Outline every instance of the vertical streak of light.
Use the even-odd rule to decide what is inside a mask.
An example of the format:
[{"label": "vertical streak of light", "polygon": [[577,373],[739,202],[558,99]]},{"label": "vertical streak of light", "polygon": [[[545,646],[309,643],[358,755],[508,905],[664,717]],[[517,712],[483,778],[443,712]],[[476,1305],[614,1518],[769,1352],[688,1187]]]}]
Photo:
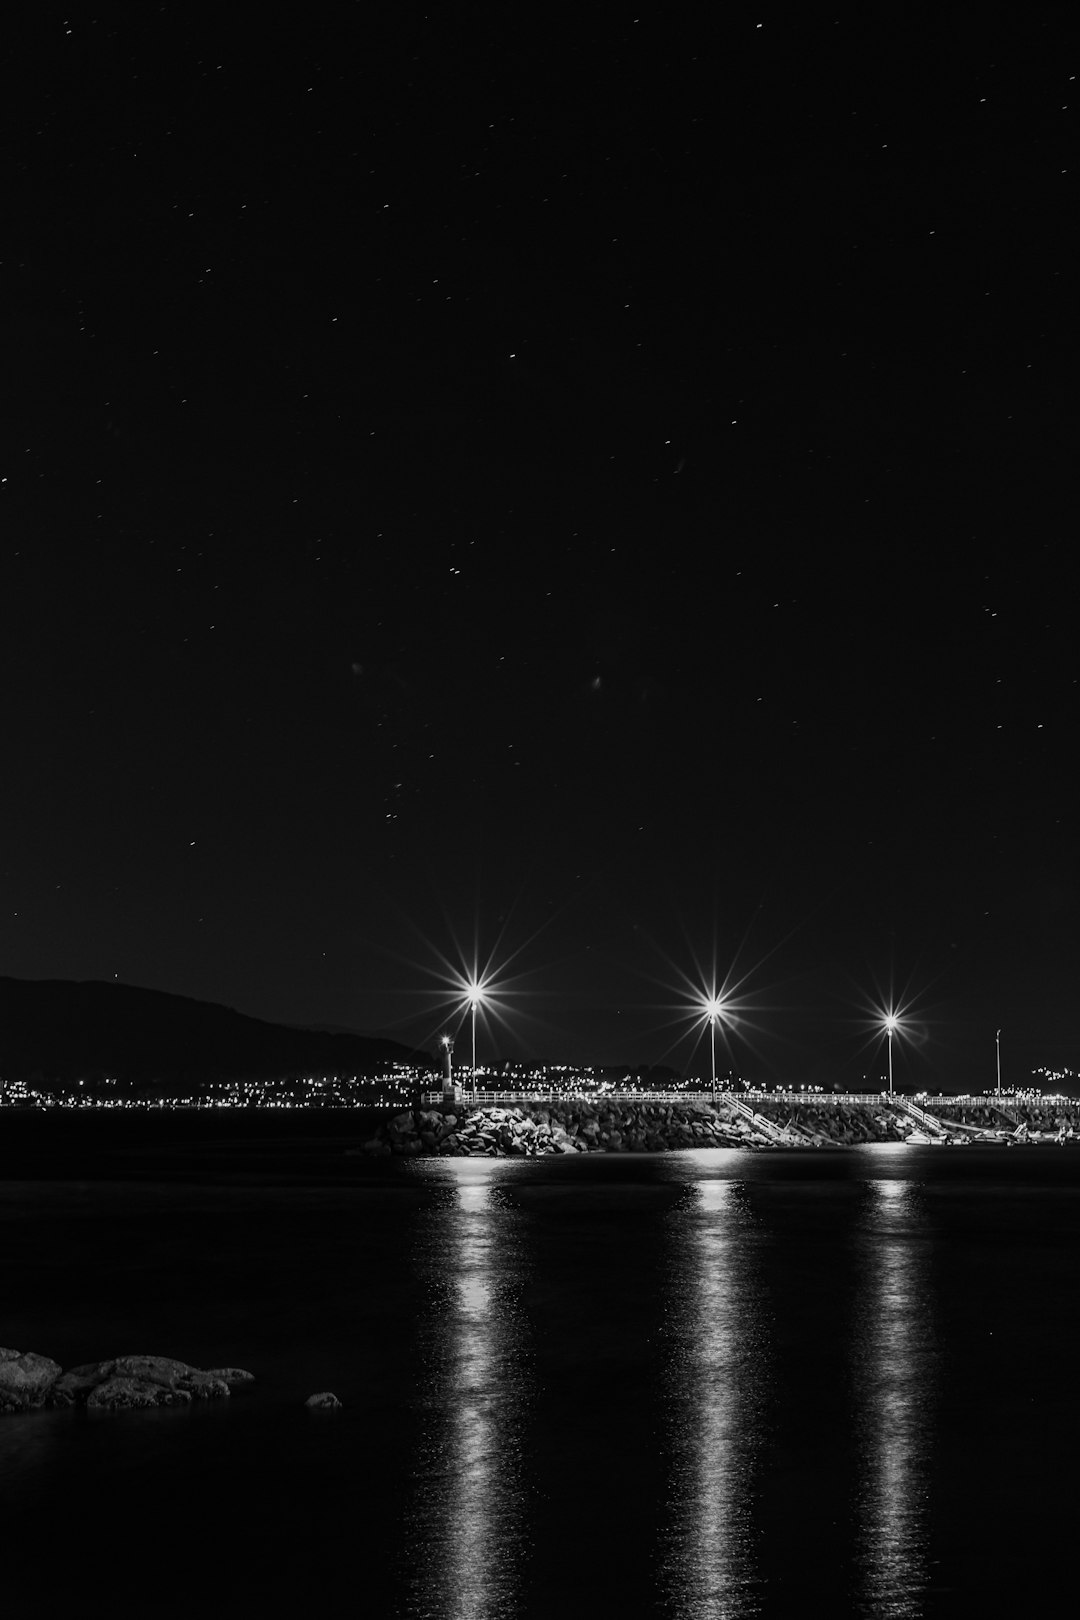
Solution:
[{"label": "vertical streak of light", "polygon": [[520,1250],[514,1230],[516,1212],[500,1202],[489,1166],[470,1163],[455,1174],[449,1197],[426,1227],[423,1265],[431,1280],[433,1306],[425,1337],[430,1381],[423,1402],[426,1434],[409,1534],[414,1604],[408,1612],[422,1620],[505,1620],[518,1612],[524,1557],[523,1495],[519,1432],[527,1402],[526,1350],[514,1299],[521,1279]]},{"label": "vertical streak of light", "polygon": [[673,1407],[673,1491],[669,1547],[664,1569],[665,1607],[680,1620],[739,1620],[759,1613],[754,1528],[753,1465],[761,1430],[761,1414],[767,1378],[760,1282],[752,1249],[750,1222],[738,1183],[709,1179],[695,1186],[693,1207],[678,1211],[673,1224],[672,1356],[667,1380]]},{"label": "vertical streak of light", "polygon": [[925,1246],[928,1230],[917,1187],[903,1179],[868,1182],[872,1202],[861,1238],[863,1277],[855,1345],[855,1396],[858,1413],[860,1463],[857,1538],[862,1591],[861,1614],[898,1620],[920,1615],[928,1582],[928,1457],[934,1395],[934,1351]]}]

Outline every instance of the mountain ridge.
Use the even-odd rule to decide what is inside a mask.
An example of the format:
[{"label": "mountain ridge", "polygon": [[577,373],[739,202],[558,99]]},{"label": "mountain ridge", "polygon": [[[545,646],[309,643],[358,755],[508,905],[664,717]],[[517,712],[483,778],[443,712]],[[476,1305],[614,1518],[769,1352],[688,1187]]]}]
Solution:
[{"label": "mountain ridge", "polygon": [[431,1056],[386,1038],[273,1023],[219,1004],[157,990],[93,980],[23,980],[0,975],[0,1075],[7,1079],[43,1078],[67,1081],[106,1075],[130,1082],[180,1077],[264,1079],[291,1073],[371,1075],[395,1062],[431,1066]]}]

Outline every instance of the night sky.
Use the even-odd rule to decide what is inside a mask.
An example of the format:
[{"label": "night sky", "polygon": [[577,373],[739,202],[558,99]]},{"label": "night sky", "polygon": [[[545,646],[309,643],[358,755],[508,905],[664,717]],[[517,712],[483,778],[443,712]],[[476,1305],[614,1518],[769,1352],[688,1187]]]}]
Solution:
[{"label": "night sky", "polygon": [[895,1054],[897,1084],[992,1087],[998,1027],[1005,1083],[1024,1084],[1035,1065],[1078,1067],[1076,358],[1079,50],[1069,8],[716,8],[711,22],[671,7],[419,9],[402,5],[205,11],[181,4],[38,10],[6,40],[2,101],[0,619],[4,690],[0,973],[120,981],[224,1003],[263,1018],[431,1041],[453,1019],[453,976],[484,969],[501,984],[499,1018],[480,1021],[478,1057],[709,1067],[692,1004],[714,981],[732,1003],[724,1066],[763,1081],[877,1083],[885,1067],[880,1010],[908,1013]]}]

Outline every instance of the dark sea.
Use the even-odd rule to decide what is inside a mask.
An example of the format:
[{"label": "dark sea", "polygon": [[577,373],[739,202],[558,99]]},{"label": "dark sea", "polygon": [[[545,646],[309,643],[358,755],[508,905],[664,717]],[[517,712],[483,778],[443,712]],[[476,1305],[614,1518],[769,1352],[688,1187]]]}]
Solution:
[{"label": "dark sea", "polygon": [[[1080,1409],[1072,1377],[1080,1346],[1080,1146],[717,1151],[508,1160],[365,1160],[344,1151],[368,1134],[351,1115],[23,1115],[0,1111],[0,1343],[71,1364],[142,1351],[251,1370],[258,1382],[225,1402],[111,1415],[50,1411],[0,1418],[0,1566],[4,1612],[13,1616],[293,1614],[476,1620],[517,1617],[955,1616],[1057,1613],[1074,1564]],[[332,1389],[343,1410],[309,1411],[306,1396]]]}]

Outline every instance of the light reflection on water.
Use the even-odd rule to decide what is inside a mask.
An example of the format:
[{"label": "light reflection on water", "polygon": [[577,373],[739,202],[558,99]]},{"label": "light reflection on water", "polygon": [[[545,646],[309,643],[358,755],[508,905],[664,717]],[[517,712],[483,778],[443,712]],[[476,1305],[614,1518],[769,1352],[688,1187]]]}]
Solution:
[{"label": "light reflection on water", "polygon": [[862,1283],[854,1343],[854,1392],[857,1414],[860,1477],[857,1498],[858,1561],[862,1574],[861,1614],[898,1618],[922,1615],[929,1576],[927,1540],[929,1522],[928,1495],[935,1366],[926,1251],[930,1234],[917,1183],[885,1178],[866,1183],[869,1208],[859,1240]]},{"label": "light reflection on water", "polygon": [[673,1455],[670,1539],[662,1562],[665,1610],[687,1620],[739,1619],[760,1613],[755,1530],[754,1463],[762,1432],[762,1408],[768,1380],[762,1289],[753,1247],[753,1226],[739,1181],[704,1176],[689,1191],[692,1202],[672,1214],[671,1353],[668,1369]]},{"label": "light reflection on water", "polygon": [[524,1271],[517,1227],[522,1217],[500,1197],[496,1165],[474,1161],[437,1161],[442,1197],[422,1216],[417,1264],[427,1283],[430,1304],[421,1333],[429,1379],[421,1402],[423,1425],[409,1540],[413,1562],[409,1614],[437,1620],[499,1620],[519,1613],[524,1568],[523,1489],[519,1435],[525,1410],[527,1344],[516,1299]]}]

